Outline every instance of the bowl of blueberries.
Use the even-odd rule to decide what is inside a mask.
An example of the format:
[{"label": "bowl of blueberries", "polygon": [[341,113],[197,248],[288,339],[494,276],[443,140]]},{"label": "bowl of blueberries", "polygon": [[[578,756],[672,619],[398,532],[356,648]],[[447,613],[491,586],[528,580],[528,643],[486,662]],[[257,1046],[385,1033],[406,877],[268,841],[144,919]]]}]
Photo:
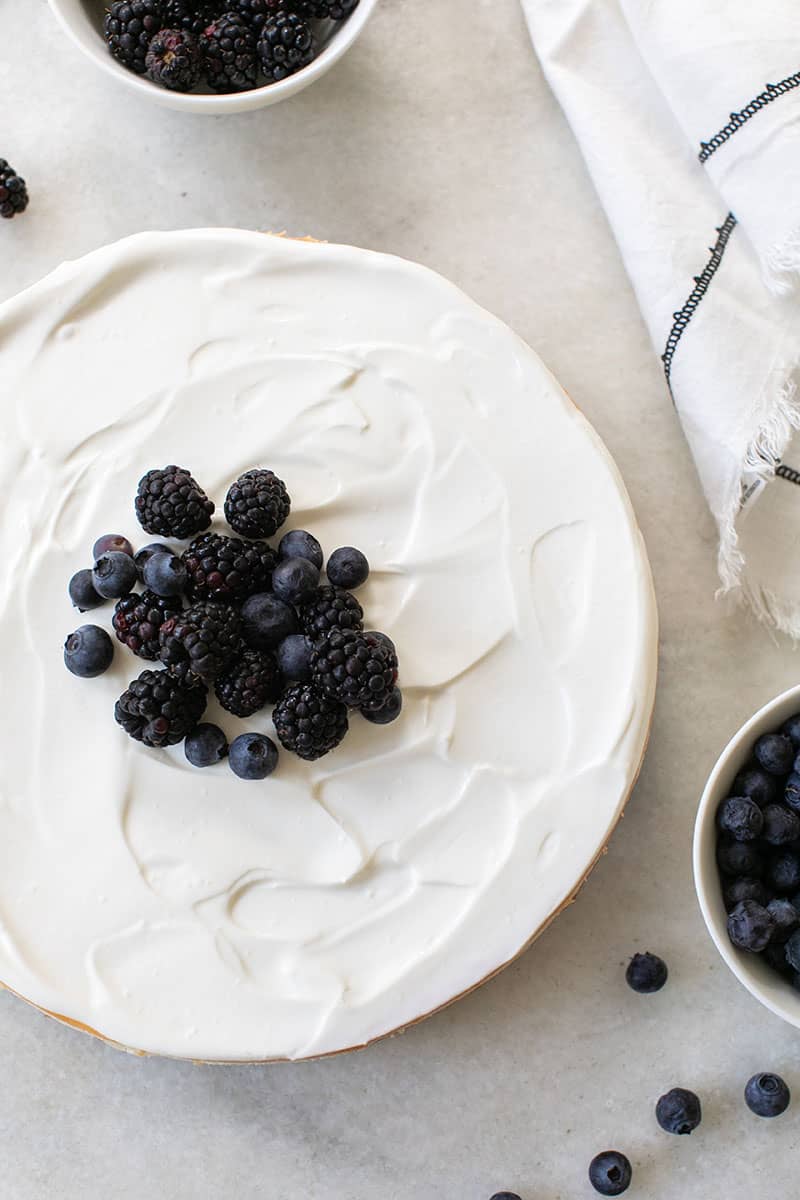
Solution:
[{"label": "bowl of blueberries", "polygon": [[708,780],[699,805],[694,834],[694,878],[700,905],[709,933],[726,963],[749,992],[772,1012],[800,1028],[800,685],[771,700],[736,733],[720,756]]},{"label": "bowl of blueberries", "polygon": [[297,93],[325,74],[358,38],[378,0],[95,0],[48,0],[65,33],[89,59],[131,91],[172,109],[209,115],[243,112],[270,105]]}]

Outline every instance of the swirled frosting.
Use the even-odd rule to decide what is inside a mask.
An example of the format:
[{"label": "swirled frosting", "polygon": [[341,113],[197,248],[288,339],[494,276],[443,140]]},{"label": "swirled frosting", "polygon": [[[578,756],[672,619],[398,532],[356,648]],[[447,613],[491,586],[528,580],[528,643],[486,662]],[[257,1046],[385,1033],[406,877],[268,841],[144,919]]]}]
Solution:
[{"label": "swirled frosting", "polygon": [[[609,835],[632,785],[644,747],[655,683],[655,609],[645,552],[620,477],[596,435],[530,349],[448,283],[416,264],[347,247],[297,243],[245,232],[207,231],[139,235],[70,263],[0,309],[0,557],[0,643],[4,700],[0,742],[0,980],[33,1002],[131,1048],[191,1058],[242,1060],[316,1055],[362,1044],[438,1008],[511,960],[573,892]],[[65,585],[103,531],[136,535],[132,496],[143,471],[175,461],[188,466],[220,507],[228,483],[249,466],[268,465],[288,481],[294,504],[288,527],[311,527],[326,548],[358,544],[372,561],[372,575],[361,595],[371,626],[387,631],[399,646],[406,703],[401,720],[381,729],[356,718],[341,749],[312,765],[282,754],[278,773],[262,784],[242,783],[224,763],[201,772],[189,767],[180,748],[151,752],[130,741],[112,720],[113,701],[143,665],[119,646],[112,669],[96,681],[77,680],[62,667],[62,639],[84,619],[109,624],[111,606],[79,619],[69,605]],[[244,726],[211,708],[231,736]],[[246,725],[270,732],[268,711]]]}]

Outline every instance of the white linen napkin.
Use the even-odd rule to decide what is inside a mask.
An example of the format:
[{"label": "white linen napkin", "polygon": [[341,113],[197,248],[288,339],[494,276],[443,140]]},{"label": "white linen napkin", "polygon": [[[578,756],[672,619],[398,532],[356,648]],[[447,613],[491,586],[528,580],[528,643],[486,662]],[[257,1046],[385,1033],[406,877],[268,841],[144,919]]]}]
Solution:
[{"label": "white linen napkin", "polygon": [[541,65],[574,131],[625,262],[720,532],[719,571],[723,590],[745,597],[759,616],[800,638],[800,435],[800,405],[795,391],[800,367],[800,13],[792,0],[521,0]]}]

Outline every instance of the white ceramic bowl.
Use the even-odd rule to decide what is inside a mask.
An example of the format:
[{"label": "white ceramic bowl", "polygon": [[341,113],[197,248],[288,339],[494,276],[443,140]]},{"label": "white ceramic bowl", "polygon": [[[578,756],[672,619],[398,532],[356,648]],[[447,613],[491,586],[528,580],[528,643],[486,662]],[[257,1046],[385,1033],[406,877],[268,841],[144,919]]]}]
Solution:
[{"label": "white ceramic bowl", "polygon": [[722,957],[735,975],[751,994],[774,1013],[800,1029],[800,994],[758,957],[736,949],[727,937],[727,918],[716,861],[716,813],[721,800],[729,793],[735,777],[752,756],[753,743],[764,733],[776,731],[788,717],[800,711],[800,685],[783,693],[765,705],[737,732],[722,752],[708,780],[700,802],[694,832],[693,861],[696,891],[707,928]]},{"label": "white ceramic bowl", "polygon": [[248,111],[276,103],[298,93],[326,73],[345,53],[358,37],[379,0],[361,0],[355,11],[341,23],[325,22],[321,50],[309,66],[281,81],[242,92],[221,95],[173,92],[161,87],[125,68],[111,56],[102,35],[102,24],[105,7],[104,0],[49,0],[50,7],[66,32],[85,56],[131,91],[164,106],[181,111],[209,115],[221,115]]}]

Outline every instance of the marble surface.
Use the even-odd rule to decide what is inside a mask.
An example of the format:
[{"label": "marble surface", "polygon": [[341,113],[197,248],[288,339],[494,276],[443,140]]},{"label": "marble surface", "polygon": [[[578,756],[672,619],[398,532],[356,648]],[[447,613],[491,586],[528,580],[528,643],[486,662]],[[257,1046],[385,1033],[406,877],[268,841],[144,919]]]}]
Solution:
[{"label": "marble surface", "polygon": [[[0,1161],[5,1193],[17,1200],[136,1200],[155,1193],[163,1200],[235,1196],[239,1200],[485,1199],[503,1187],[526,1200],[559,1200],[592,1195],[584,1173],[592,1154],[611,1145],[627,1151],[635,1167],[631,1197],[736,1197],[788,1193],[795,1180],[796,1115],[761,1123],[742,1106],[743,1083],[757,1069],[780,1069],[799,1095],[798,1034],[758,1006],[726,971],[705,933],[691,883],[690,850],[694,809],[707,772],[725,740],[758,705],[797,679],[793,648],[715,601],[715,533],[653,352],[576,147],[536,64],[515,0],[384,0],[359,45],[322,82],[282,106],[238,118],[189,118],[134,101],[80,58],[59,32],[43,0],[0,0],[4,44],[0,64],[4,114],[1,151],[28,179],[34,200],[26,216],[0,228],[0,298],[11,294],[63,260],[137,229],[229,224],[351,241],[416,258],[446,274],[510,324],[538,350],[603,435],[623,471],[649,546],[661,611],[661,675],[651,746],[627,815],[580,897],[520,961],[478,992],[418,1028],[357,1055],[317,1063],[261,1068],[211,1068],[128,1057],[47,1020],[10,995],[0,997]],[[675,1084],[695,1088],[704,1102],[704,1124],[691,1139],[669,1138],[656,1127],[652,1106],[660,1093]],[[629,953],[646,947],[664,955],[672,968],[669,986],[655,997],[636,997],[622,981]]]}]

